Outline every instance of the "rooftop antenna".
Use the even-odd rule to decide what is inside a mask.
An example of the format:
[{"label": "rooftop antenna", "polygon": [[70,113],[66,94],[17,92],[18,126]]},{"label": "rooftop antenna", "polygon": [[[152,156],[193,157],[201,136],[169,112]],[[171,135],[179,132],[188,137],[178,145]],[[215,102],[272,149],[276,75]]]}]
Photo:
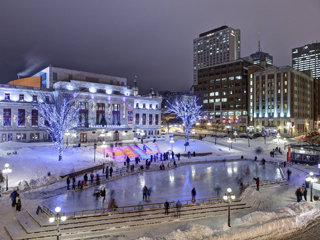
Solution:
[{"label": "rooftop antenna", "polygon": [[258,46],[258,52],[260,52],[260,31],[259,33]]}]

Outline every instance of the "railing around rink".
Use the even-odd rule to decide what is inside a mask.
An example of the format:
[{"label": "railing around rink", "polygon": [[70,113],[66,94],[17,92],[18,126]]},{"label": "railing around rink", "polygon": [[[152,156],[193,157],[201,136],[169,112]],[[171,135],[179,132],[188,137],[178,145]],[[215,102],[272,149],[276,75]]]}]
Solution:
[{"label": "railing around rink", "polygon": [[[116,211],[116,213],[122,213],[131,211],[132,212],[158,208],[159,209],[164,208],[164,203],[151,203],[149,204],[145,204],[129,206],[125,206],[116,208],[109,208],[92,210],[88,210],[66,213],[65,214],[66,216],[73,217],[87,215],[103,214],[105,213],[112,212]],[[214,202],[215,203],[226,203],[223,199],[223,197],[217,197],[215,198],[211,198],[197,199],[195,203],[194,204],[192,200],[186,200],[180,201],[182,205],[197,204],[209,204]],[[256,184],[255,180],[254,182],[250,182],[247,184],[245,186],[233,202],[238,202],[238,204],[241,200],[241,197],[244,192],[247,188]],[[283,182],[283,181],[282,177],[277,179],[267,180],[262,180],[260,181],[260,185],[269,184],[275,184]],[[169,203],[170,207],[174,206],[178,202],[173,201]]]}]

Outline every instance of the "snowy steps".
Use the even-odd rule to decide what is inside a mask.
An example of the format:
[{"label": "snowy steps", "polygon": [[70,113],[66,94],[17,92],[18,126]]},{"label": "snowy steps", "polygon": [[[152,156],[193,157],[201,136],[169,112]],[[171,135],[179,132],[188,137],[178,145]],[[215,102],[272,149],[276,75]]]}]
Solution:
[{"label": "snowy steps", "polygon": [[[166,222],[182,220],[189,220],[197,218],[212,217],[226,214],[228,205],[223,202],[212,202],[208,203],[200,203],[184,205],[181,210],[181,218],[176,218],[176,207],[169,208],[169,215],[164,215],[164,208],[145,208],[142,212],[136,211],[131,211],[106,213],[69,217],[66,222],[59,225],[64,239],[72,238],[76,235],[81,235],[81,238],[85,236],[90,237],[91,232],[104,232],[107,234],[108,230],[127,227],[131,227],[146,226],[152,224],[158,224]],[[29,211],[19,213],[16,217],[16,221],[6,225],[5,228],[13,240],[30,239],[51,239],[56,236],[56,223],[49,223],[48,219],[49,217],[45,214],[37,215],[30,211]],[[240,200],[235,201],[231,203],[231,210],[234,211],[251,208],[255,202],[259,193],[252,185],[246,189]]]}]

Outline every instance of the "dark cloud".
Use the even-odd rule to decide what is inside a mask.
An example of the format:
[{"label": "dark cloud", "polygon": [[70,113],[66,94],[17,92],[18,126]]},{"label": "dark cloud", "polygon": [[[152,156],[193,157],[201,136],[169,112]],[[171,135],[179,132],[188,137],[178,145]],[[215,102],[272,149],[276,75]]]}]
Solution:
[{"label": "dark cloud", "polygon": [[90,1],[34,0],[22,1],[12,0],[8,1],[0,0],[0,27],[1,31],[0,46],[0,83],[5,83],[16,78],[18,73],[28,75],[49,65],[125,77],[132,83],[133,77],[137,74],[140,88],[145,92],[152,87],[157,91],[161,90],[184,91],[190,88],[192,81],[192,41],[201,33],[225,24],[241,30],[242,56],[246,56],[257,50],[258,46],[257,42],[260,31],[261,46],[263,50],[272,54],[276,65],[291,65],[291,49],[309,43],[320,41],[319,23],[320,19],[320,2],[316,0],[295,1],[291,0],[271,1],[243,0],[217,0],[199,1],[177,0],[173,1],[131,0],[94,0]]}]

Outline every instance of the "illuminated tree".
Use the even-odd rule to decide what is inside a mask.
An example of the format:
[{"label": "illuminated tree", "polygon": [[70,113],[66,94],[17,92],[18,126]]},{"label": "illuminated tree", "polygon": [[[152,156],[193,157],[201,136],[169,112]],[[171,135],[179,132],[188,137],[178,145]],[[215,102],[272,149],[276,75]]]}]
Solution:
[{"label": "illuminated tree", "polygon": [[38,125],[44,129],[48,134],[53,142],[55,147],[58,151],[59,157],[59,161],[62,160],[63,152],[70,141],[72,140],[73,136],[71,135],[66,146],[63,145],[63,139],[66,132],[70,132],[75,128],[79,126],[79,112],[81,105],[77,103],[78,93],[65,90],[55,90],[52,92],[39,92],[32,94],[37,96],[37,104],[34,108],[38,110],[39,116],[43,118],[43,121],[39,121]]},{"label": "illuminated tree", "polygon": [[190,132],[194,124],[199,121],[199,117],[203,116],[206,113],[201,111],[202,105],[198,105],[198,98],[197,96],[189,97],[186,96],[182,98],[181,97],[173,99],[171,103],[171,101],[167,100],[168,109],[164,112],[167,113],[172,113],[176,114],[176,118],[180,118],[182,121],[184,125],[185,137],[186,135],[187,142],[189,142],[189,138]]}]

